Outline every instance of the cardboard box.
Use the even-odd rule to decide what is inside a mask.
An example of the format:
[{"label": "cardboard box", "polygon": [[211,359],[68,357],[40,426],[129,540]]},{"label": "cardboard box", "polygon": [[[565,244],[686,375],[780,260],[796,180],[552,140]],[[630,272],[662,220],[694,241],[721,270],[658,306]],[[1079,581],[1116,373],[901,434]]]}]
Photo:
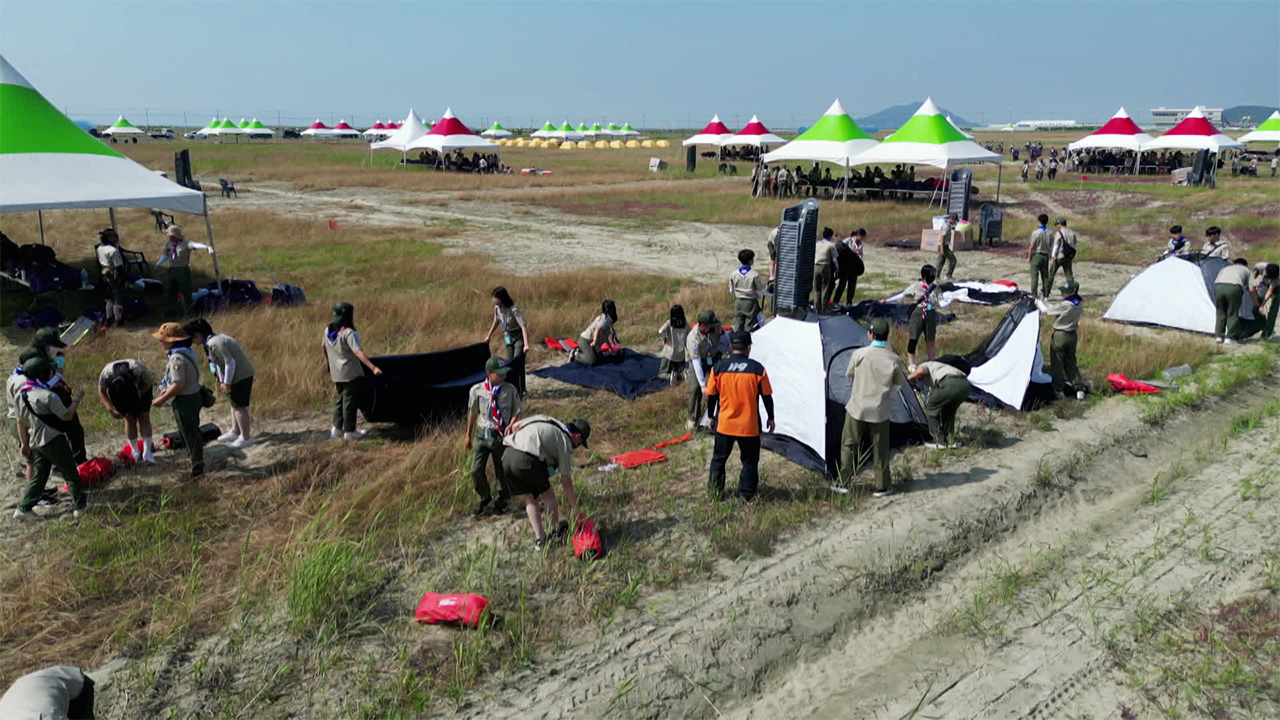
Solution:
[{"label": "cardboard box", "polygon": [[[943,231],[930,229],[921,230],[921,251],[937,253],[941,243]],[[955,230],[953,240],[953,251],[964,251],[973,249],[972,225],[969,230],[963,231]]]}]

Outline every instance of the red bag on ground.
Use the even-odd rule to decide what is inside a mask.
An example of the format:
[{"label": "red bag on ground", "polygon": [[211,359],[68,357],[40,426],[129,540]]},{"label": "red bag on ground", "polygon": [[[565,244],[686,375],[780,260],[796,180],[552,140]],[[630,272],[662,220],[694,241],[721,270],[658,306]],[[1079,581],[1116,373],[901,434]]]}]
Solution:
[{"label": "red bag on ground", "polygon": [[664,453],[649,449],[643,449],[627,452],[612,458],[612,461],[625,468],[630,469],[652,463],[666,461],[667,457]]},{"label": "red bag on ground", "polygon": [[604,545],[594,522],[580,512],[578,522],[578,529],[573,538],[574,551],[577,557],[590,560],[602,558],[605,552]]},{"label": "red bag on ground", "polygon": [[141,454],[140,450],[136,451],[131,443],[126,443],[117,455],[117,461],[121,467],[128,468],[134,466]]},{"label": "red bag on ground", "polygon": [[430,624],[461,625],[478,627],[489,602],[484,596],[472,594],[443,594],[426,592],[415,611],[415,618],[418,622]]},{"label": "red bag on ground", "polygon": [[[81,464],[77,468],[80,480],[86,488],[109,479],[115,475],[115,466],[111,461],[105,458],[98,457]],[[69,492],[69,488],[64,481],[62,488],[63,492]]]},{"label": "red bag on ground", "polygon": [[1160,388],[1138,381],[1133,381],[1123,374],[1114,373],[1106,376],[1112,390],[1128,395],[1155,393],[1161,392]]}]

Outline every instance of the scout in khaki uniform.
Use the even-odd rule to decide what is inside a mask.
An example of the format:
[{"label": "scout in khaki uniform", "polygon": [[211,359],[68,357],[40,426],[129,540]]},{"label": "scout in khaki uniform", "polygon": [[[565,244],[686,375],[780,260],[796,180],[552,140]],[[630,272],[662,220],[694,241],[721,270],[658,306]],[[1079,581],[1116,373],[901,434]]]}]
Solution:
[{"label": "scout in khaki uniform", "polygon": [[187,322],[184,328],[196,344],[203,344],[209,367],[215,378],[219,392],[228,397],[232,410],[230,429],[218,438],[219,442],[229,443],[231,447],[239,449],[252,444],[250,405],[256,369],[239,343],[231,336],[215,332],[203,317]]},{"label": "scout in khaki uniform", "polygon": [[686,428],[691,431],[699,427],[705,415],[705,394],[710,371],[722,356],[722,346],[723,326],[712,310],[704,310],[699,314],[697,325],[689,335],[686,344],[686,357],[693,366],[697,385],[690,389],[689,412]]},{"label": "scout in khaki uniform", "polygon": [[939,253],[937,263],[937,272],[948,280],[953,279],[953,275],[956,265],[956,257],[954,253],[954,234],[958,221],[958,214],[953,213],[948,216],[945,227],[943,228],[939,248]]},{"label": "scout in khaki uniform", "polygon": [[568,535],[569,522],[560,520],[555,494],[550,485],[550,476],[559,475],[570,508],[577,509],[576,493],[573,486],[571,456],[574,448],[581,446],[586,447],[591,431],[590,423],[582,417],[566,424],[545,415],[535,415],[521,420],[512,426],[503,441],[505,448],[502,458],[503,468],[512,494],[525,496],[526,511],[534,534],[535,549],[540,550],[545,546],[546,536],[541,519],[540,502],[546,504],[558,536]]},{"label": "scout in khaki uniform", "polygon": [[83,397],[83,391],[76,391],[69,406],[64,404],[47,383],[55,374],[55,366],[44,358],[32,358],[23,365],[25,382],[17,397],[19,438],[22,457],[30,459],[32,474],[23,496],[14,513],[14,519],[29,519],[37,517],[33,510],[44,490],[51,471],[56,468],[66,481],[74,501],[74,517],[80,517],[87,507],[87,496],[81,484],[69,441],[61,426],[73,417]]},{"label": "scout in khaki uniform", "polygon": [[1062,270],[1068,282],[1074,281],[1073,264],[1077,251],[1078,238],[1075,232],[1067,227],[1067,220],[1059,218],[1056,222],[1056,230],[1053,237],[1053,245],[1051,253],[1051,265],[1048,283],[1052,288],[1058,270]]},{"label": "scout in khaki uniform", "polygon": [[755,254],[751,249],[744,249],[737,254],[741,266],[732,272],[729,278],[729,292],[734,298],[734,332],[749,331],[754,327],[761,309],[760,300],[764,297],[767,287],[765,279],[753,269]]},{"label": "scout in khaki uniform", "polygon": [[[66,345],[54,327],[44,327],[36,331],[33,341],[32,348],[42,353],[55,367],[55,377],[49,382],[50,387],[66,406],[72,402],[73,389],[62,374],[66,359],[64,352]],[[77,411],[63,429],[72,447],[74,461],[78,464],[87,462],[85,431]]]},{"label": "scout in khaki uniform", "polygon": [[[465,448],[472,452],[471,473],[474,488],[480,500],[472,514],[477,518],[489,510],[495,515],[505,514],[511,494],[503,468],[504,438],[511,427],[519,421],[522,405],[518,389],[504,381],[509,371],[500,357],[491,357],[485,365],[486,379],[471,387],[468,402],[469,412]],[[486,464],[492,458],[494,477],[498,487],[498,499],[491,507],[492,497],[486,475]],[[475,429],[479,429],[479,438],[474,437]]]},{"label": "scout in khaki uniform", "polygon": [[342,437],[348,440],[357,440],[364,436],[364,431],[356,431],[356,418],[363,375],[362,365],[368,368],[375,377],[384,374],[364,353],[354,326],[354,305],[344,302],[338,302],[333,307],[333,320],[326,328],[321,343],[337,394],[334,405],[332,421],[331,439]]},{"label": "scout in khaki uniform", "polygon": [[200,430],[200,414],[203,407],[199,363],[193,349],[191,336],[178,323],[164,323],[153,335],[165,348],[168,354],[165,375],[161,383],[162,392],[153,400],[153,407],[159,407],[171,401],[177,427],[191,457],[191,475],[194,480],[204,473],[204,440]]},{"label": "scout in khaki uniform", "polygon": [[99,233],[100,241],[96,249],[96,255],[108,296],[105,305],[104,325],[108,326],[121,324],[123,317],[123,307],[125,283],[124,260],[118,245],[119,240],[117,232],[111,228],[106,228]]},{"label": "scout in khaki uniform", "polygon": [[844,491],[858,473],[860,460],[866,459],[861,450],[864,438],[869,439],[875,463],[875,497],[883,497],[893,493],[890,472],[890,416],[894,395],[906,380],[901,360],[887,344],[889,329],[887,321],[883,317],[872,320],[868,337],[872,343],[851,353],[846,375],[852,381],[841,445],[840,484],[835,489]]},{"label": "scout in khaki uniform", "polygon": [[618,345],[615,326],[618,320],[617,308],[613,300],[607,299],[602,302],[601,312],[580,335],[579,349],[571,354],[571,359],[588,366],[596,366],[617,353],[605,352],[603,346],[607,344]]},{"label": "scout in khaki uniform", "polygon": [[910,332],[908,347],[908,362],[913,370],[916,364],[916,351],[920,337],[925,338],[928,359],[933,360],[936,356],[937,309],[940,304],[940,289],[937,284],[937,272],[932,265],[924,265],[921,269],[920,279],[909,285],[900,293],[884,300],[886,303],[904,301],[913,305],[908,320]]},{"label": "scout in khaki uniform", "polygon": [[1235,344],[1238,337],[1239,313],[1250,278],[1250,270],[1246,261],[1238,257],[1232,264],[1222,269],[1215,278],[1215,299],[1216,315],[1215,336],[1218,343]]},{"label": "scout in khaki uniform", "polygon": [[176,225],[170,225],[167,230],[167,241],[161,257],[156,263],[157,267],[168,263],[169,266],[164,283],[165,294],[170,303],[181,301],[184,316],[189,312],[191,305],[191,281],[190,258],[192,250],[207,250],[211,256],[215,251],[211,246],[201,243],[189,241],[183,236],[181,228]]},{"label": "scout in khaki uniform", "polygon": [[[8,405],[7,417],[11,420],[15,438],[21,438],[18,421],[18,405],[21,401],[19,395],[26,382],[24,366],[27,361],[36,358],[45,358],[44,353],[34,348],[29,348],[19,356],[19,363],[16,368],[6,379],[5,390],[5,395]],[[29,483],[31,479],[32,467],[29,458],[25,464],[25,480]]]},{"label": "scout in khaki uniform", "polygon": [[672,384],[684,382],[688,363],[686,351],[688,338],[691,330],[682,305],[677,304],[670,308],[668,321],[659,328],[658,333],[661,342],[659,378],[668,379]]},{"label": "scout in khaki uniform", "polygon": [[[498,286],[491,291],[494,306],[494,319],[484,340],[487,344],[500,326],[503,334],[504,359],[509,366],[517,357],[523,357],[530,346],[527,323],[520,308],[516,305],[505,287]],[[526,391],[524,366],[514,375],[509,375],[509,380],[523,396]]]},{"label": "scout in khaki uniform", "polygon": [[135,458],[147,464],[154,464],[151,413],[154,380],[150,371],[141,361],[131,358],[107,363],[100,374],[98,384],[98,396],[103,406],[113,418],[124,420],[127,446],[131,448]]},{"label": "scout in khaki uniform", "polygon": [[1278,312],[1280,308],[1280,266],[1275,263],[1258,262],[1253,268],[1252,273],[1255,280],[1250,292],[1254,302],[1255,316],[1263,321],[1262,339],[1268,339],[1273,336]]},{"label": "scout in khaki uniform", "polygon": [[1083,393],[1084,386],[1077,364],[1077,350],[1079,322],[1083,313],[1082,300],[1078,294],[1079,286],[1075,281],[1069,281],[1058,289],[1063,293],[1063,300],[1052,307],[1042,300],[1036,299],[1037,307],[1045,314],[1054,317],[1054,329],[1051,341],[1051,374],[1055,397],[1062,398],[1066,382],[1070,382],[1078,394]]},{"label": "scout in khaki uniform", "polygon": [[9,720],[79,720],[95,717],[94,698],[94,681],[83,673],[77,666],[51,666],[29,673],[18,678],[0,698],[0,717]]},{"label": "scout in khaki uniform", "polygon": [[955,417],[959,408],[967,399],[971,389],[971,385],[962,371],[948,364],[937,361],[925,361],[907,376],[908,381],[922,380],[932,388],[924,405],[924,411],[928,421],[932,442],[926,443],[926,447],[937,449],[955,446],[951,440],[954,430]]},{"label": "scout in khaki uniform", "polygon": [[1037,296],[1042,282],[1044,297],[1047,297],[1051,289],[1049,282],[1049,266],[1053,243],[1051,235],[1047,227],[1048,215],[1042,214],[1038,215],[1039,226],[1031,234],[1027,253],[1027,257],[1030,264],[1031,277],[1030,294],[1033,298]]},{"label": "scout in khaki uniform", "polygon": [[825,313],[834,293],[837,263],[836,256],[836,248],[833,241],[834,231],[828,227],[823,230],[822,237],[816,242],[814,272],[814,297],[815,311],[821,314]]}]

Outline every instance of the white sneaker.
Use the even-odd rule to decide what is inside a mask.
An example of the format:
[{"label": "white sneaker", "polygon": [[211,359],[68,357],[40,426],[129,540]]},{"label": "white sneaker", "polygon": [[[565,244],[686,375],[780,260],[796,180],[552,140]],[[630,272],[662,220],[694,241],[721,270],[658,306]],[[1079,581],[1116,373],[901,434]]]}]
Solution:
[{"label": "white sneaker", "polygon": [[153,453],[150,451],[144,451],[142,458],[142,463],[149,465],[156,465],[156,460]]},{"label": "white sneaker", "polygon": [[1234,345],[1239,344],[1235,340],[1228,338],[1227,338],[1222,341],[1224,345]]},{"label": "white sneaker", "polygon": [[687,431],[691,432],[695,429],[696,425],[693,420],[687,420],[685,426]]},{"label": "white sneaker", "polygon": [[73,518],[79,519],[88,514],[88,508],[73,510]]},{"label": "white sneaker", "polygon": [[1224,340],[1224,338],[1219,337],[1215,339],[1215,340],[1217,344],[1223,344]]},{"label": "white sneaker", "polygon": [[332,427],[331,432],[330,439],[337,439],[342,437],[343,433],[341,429],[337,427]]},{"label": "white sneaker", "polygon": [[939,450],[943,449],[947,449],[952,446],[933,442],[927,442],[923,444],[925,448]]},{"label": "white sneaker", "polygon": [[253,444],[254,440],[250,437],[238,436],[235,440],[230,443],[230,447],[237,449],[241,449]]},{"label": "white sneaker", "polygon": [[230,443],[239,437],[238,433],[233,431],[229,431],[224,433],[217,438],[217,441],[223,443]]},{"label": "white sneaker", "polygon": [[877,491],[873,493],[873,497],[877,498],[881,498],[889,496],[895,494],[895,489],[889,488],[881,491]]},{"label": "white sneaker", "polygon": [[24,511],[19,508],[16,508],[12,517],[17,520],[27,520],[40,519],[39,515],[31,511]]},{"label": "white sneaker", "polygon": [[350,441],[360,440],[365,437],[365,431],[361,430],[355,430],[357,431],[349,432],[344,434],[344,439]]}]

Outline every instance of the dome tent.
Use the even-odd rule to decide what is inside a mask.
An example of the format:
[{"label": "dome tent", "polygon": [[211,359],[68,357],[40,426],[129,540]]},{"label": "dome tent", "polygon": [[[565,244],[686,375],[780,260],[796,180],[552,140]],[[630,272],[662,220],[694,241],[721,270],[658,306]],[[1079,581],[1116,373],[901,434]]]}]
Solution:
[{"label": "dome tent", "polygon": [[[1217,274],[1229,264],[1226,260],[1195,254],[1186,257],[1172,256],[1151,264],[1134,276],[1117,294],[1103,316],[1104,320],[1143,325],[1153,325],[1212,335],[1215,331],[1216,313],[1213,296]],[[1248,320],[1253,318],[1252,298],[1246,293],[1238,315],[1243,319]]]}]

